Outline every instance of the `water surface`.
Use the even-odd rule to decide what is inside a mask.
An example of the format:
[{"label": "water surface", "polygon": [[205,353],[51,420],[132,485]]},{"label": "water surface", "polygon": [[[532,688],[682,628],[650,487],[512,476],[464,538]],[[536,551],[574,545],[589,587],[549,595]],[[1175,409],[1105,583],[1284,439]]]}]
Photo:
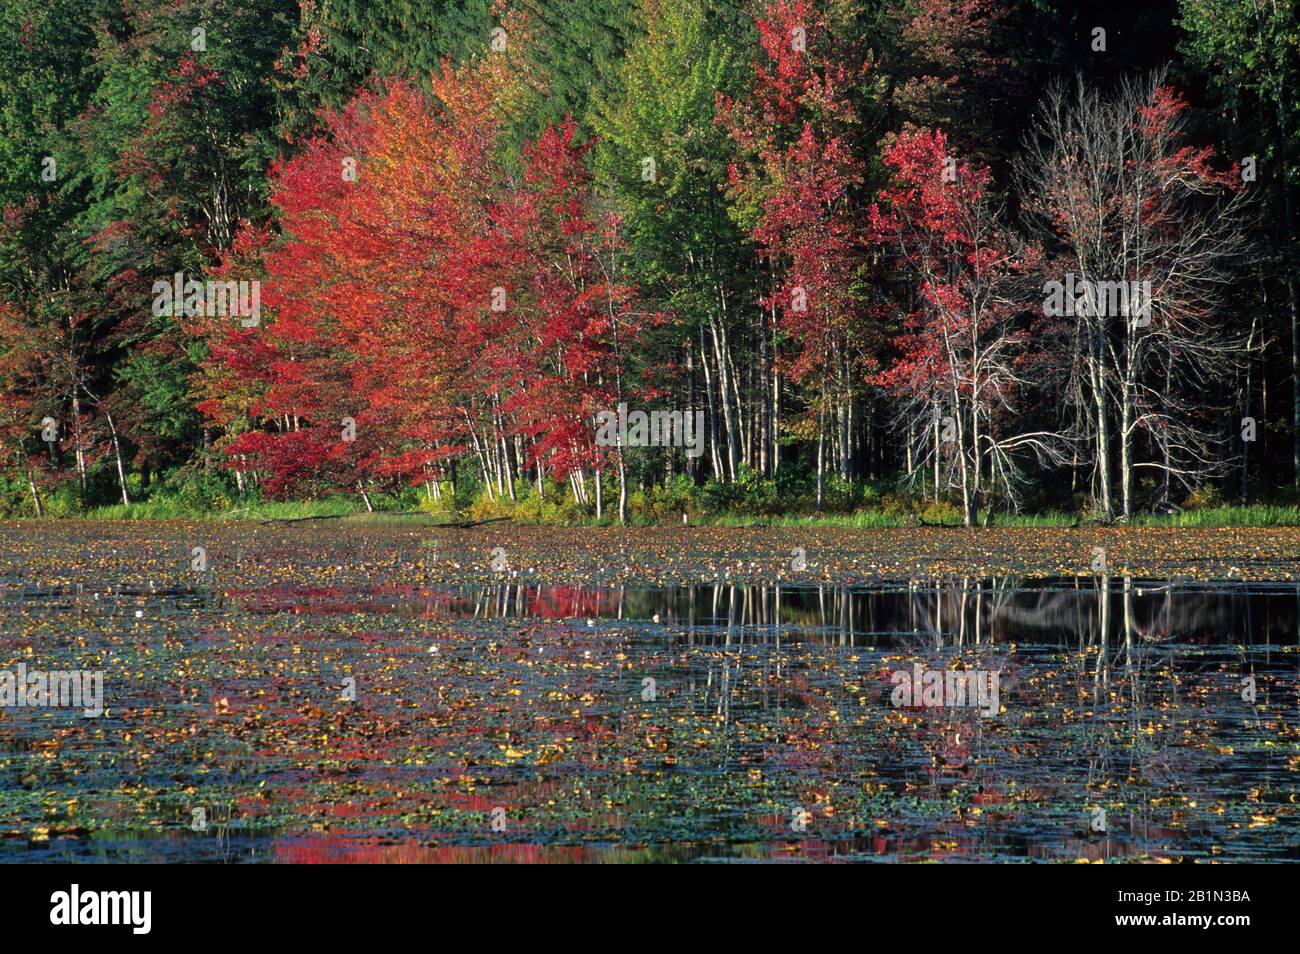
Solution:
[{"label": "water surface", "polygon": [[[294,553],[291,545],[264,560],[299,560],[302,575],[197,580],[143,570],[127,576],[86,571],[80,581],[39,579],[10,568],[0,589],[0,668],[102,669],[107,713],[95,720],[66,709],[9,709],[0,714],[0,860],[114,860],[337,861],[912,860],[1293,860],[1300,856],[1297,810],[1297,585],[1191,582],[1120,577],[946,577],[847,587],[754,581],[670,587],[581,577],[568,582],[412,582],[354,570],[348,549]],[[916,666],[998,673],[1000,710],[987,718],[970,708],[894,706],[892,673]]]}]

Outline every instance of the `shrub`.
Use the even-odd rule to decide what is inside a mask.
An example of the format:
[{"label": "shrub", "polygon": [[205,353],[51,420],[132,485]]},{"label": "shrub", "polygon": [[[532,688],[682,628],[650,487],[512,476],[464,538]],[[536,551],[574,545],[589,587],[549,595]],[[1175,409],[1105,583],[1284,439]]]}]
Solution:
[{"label": "shrub", "polygon": [[960,509],[949,501],[942,500],[929,504],[920,515],[928,523],[959,524],[963,522],[963,515]]},{"label": "shrub", "polygon": [[891,492],[880,498],[879,510],[884,515],[891,518],[901,518],[909,515],[913,512],[913,508],[909,500]]},{"label": "shrub", "polygon": [[1211,484],[1206,484],[1192,491],[1187,497],[1184,503],[1184,508],[1190,510],[1205,509],[1217,507],[1223,505],[1223,496],[1217,485]]}]

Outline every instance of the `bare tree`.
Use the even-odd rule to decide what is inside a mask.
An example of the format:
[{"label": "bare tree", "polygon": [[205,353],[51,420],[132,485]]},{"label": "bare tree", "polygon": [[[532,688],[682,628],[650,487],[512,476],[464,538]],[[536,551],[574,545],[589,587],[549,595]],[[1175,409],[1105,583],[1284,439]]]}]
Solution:
[{"label": "bare tree", "polygon": [[915,310],[906,318],[906,334],[897,341],[902,356],[880,379],[900,398],[897,427],[919,441],[912,458],[933,464],[937,487],[941,462],[945,462],[949,485],[960,490],[965,525],[974,524],[981,498],[1000,491],[1009,506],[1018,507],[1021,461],[1033,455],[1041,465],[1056,466],[1065,463],[1064,443],[1058,432],[1022,428],[1028,396],[1033,391],[1042,321],[1032,318],[1037,304],[1032,281],[1039,254],[1002,226],[1001,207],[988,188],[988,169],[955,164],[941,132],[905,132],[886,153],[886,162],[896,168],[895,187],[883,192],[889,210],[873,212],[873,226],[880,238],[898,245],[905,266],[916,277]]},{"label": "bare tree", "polygon": [[1215,318],[1224,292],[1248,246],[1243,231],[1245,198],[1231,174],[1212,169],[1212,150],[1192,148],[1183,142],[1184,103],[1159,72],[1121,84],[1107,95],[1077,80],[1071,92],[1061,86],[1048,93],[1018,169],[1028,211],[1055,246],[1049,277],[1061,288],[1055,306],[1078,323],[1068,391],[1083,398],[1074,407],[1074,426],[1091,444],[1097,506],[1107,517],[1133,514],[1136,471],[1151,468],[1189,488],[1227,471],[1231,457],[1210,405],[1213,386],[1244,355],[1245,343],[1224,333]]}]

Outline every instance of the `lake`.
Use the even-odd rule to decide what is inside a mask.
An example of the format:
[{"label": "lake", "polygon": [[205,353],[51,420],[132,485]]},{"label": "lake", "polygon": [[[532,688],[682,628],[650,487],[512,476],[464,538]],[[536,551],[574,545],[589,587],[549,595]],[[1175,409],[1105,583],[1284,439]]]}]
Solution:
[{"label": "lake", "polygon": [[[102,715],[58,705],[0,706],[0,860],[9,861],[861,861],[1297,860],[1300,844],[1296,537],[1292,532],[934,531],[436,529],[401,526],[68,522],[0,524],[0,671],[94,673],[102,678]],[[997,689],[979,704],[952,689],[955,674]],[[948,687],[922,698],[922,672]],[[1088,572],[1095,548],[1105,550],[1107,572]]]}]

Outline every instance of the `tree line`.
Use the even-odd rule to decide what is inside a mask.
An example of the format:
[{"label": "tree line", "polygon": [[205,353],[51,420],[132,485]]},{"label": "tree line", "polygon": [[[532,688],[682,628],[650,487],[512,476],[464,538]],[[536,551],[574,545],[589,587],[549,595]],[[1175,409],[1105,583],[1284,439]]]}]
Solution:
[{"label": "tree line", "polygon": [[[269,498],[419,493],[431,503],[467,493],[500,503],[561,498],[595,516],[627,520],[630,496],[647,488],[713,486],[740,502],[756,486],[821,512],[871,484],[951,505],[967,525],[992,512],[1064,506],[1115,519],[1213,494],[1274,499],[1300,484],[1294,161],[1300,33],[1293,0],[1188,0],[1141,5],[955,0],[635,0],[441,3],[182,0],[163,9],[119,0],[4,0],[0,5],[0,467],[8,512],[138,500],[165,489]],[[703,421],[703,443],[598,440],[598,421],[622,407]]]}]

